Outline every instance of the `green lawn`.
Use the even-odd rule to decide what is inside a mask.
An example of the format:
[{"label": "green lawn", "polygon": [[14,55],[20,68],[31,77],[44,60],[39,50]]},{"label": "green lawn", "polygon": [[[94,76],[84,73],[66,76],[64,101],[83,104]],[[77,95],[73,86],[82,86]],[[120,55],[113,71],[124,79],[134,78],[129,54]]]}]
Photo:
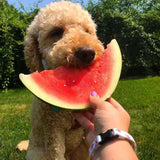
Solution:
[{"label": "green lawn", "polygon": [[[136,141],[138,146],[137,154],[140,160],[160,160],[160,77],[153,77],[151,78],[140,79],[128,80],[121,80],[113,96],[117,100],[118,100],[129,113],[131,117],[130,133],[132,134]],[[24,160],[26,152],[17,152],[15,148],[18,143],[22,140],[27,139],[30,131],[30,124],[29,117],[30,107],[32,100],[32,94],[25,89],[17,89],[13,90],[9,90],[8,92],[0,92],[0,160]]]}]

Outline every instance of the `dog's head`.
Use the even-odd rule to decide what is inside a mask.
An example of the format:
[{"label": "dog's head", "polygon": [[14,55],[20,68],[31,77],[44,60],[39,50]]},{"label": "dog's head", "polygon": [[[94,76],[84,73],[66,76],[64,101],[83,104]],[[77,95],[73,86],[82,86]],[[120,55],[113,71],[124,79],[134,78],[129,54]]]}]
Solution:
[{"label": "dog's head", "polygon": [[55,2],[48,5],[44,8],[42,8],[29,27],[27,31],[27,34],[25,38],[25,55],[26,63],[32,72],[36,70],[40,71],[44,69],[42,62],[44,59],[51,70],[61,65],[68,65],[72,66],[79,67],[93,63],[97,58],[103,54],[104,49],[102,43],[98,39],[96,35],[96,26],[91,17],[89,13],[83,9],[82,9],[80,5],[65,1],[60,2]]}]

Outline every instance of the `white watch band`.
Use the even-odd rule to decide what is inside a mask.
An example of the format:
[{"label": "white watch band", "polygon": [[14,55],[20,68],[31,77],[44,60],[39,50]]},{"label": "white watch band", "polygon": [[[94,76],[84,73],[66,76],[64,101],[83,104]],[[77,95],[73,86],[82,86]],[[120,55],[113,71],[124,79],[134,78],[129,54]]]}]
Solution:
[{"label": "white watch band", "polygon": [[128,133],[119,129],[115,128],[111,129],[104,133],[99,134],[93,142],[89,149],[89,154],[91,158],[94,154],[94,153],[98,148],[101,144],[106,143],[111,140],[117,138],[124,140],[124,139],[127,140],[131,141],[132,142],[132,146],[135,151],[136,149],[136,143],[132,136]]}]

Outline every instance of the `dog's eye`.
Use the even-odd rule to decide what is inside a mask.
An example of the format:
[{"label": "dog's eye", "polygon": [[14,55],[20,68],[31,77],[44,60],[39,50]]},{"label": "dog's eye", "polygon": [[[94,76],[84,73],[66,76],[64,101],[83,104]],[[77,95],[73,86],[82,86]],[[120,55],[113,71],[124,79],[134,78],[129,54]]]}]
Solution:
[{"label": "dog's eye", "polygon": [[56,28],[52,31],[51,35],[52,33],[52,36],[57,37],[62,37],[64,32],[64,29],[62,28]]},{"label": "dog's eye", "polygon": [[88,29],[85,30],[86,33],[90,33]]}]

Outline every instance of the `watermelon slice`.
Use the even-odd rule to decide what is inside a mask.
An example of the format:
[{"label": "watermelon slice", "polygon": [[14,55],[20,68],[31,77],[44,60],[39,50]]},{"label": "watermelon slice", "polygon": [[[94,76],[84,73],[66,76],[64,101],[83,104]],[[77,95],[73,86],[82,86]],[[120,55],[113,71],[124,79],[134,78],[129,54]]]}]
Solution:
[{"label": "watermelon slice", "polygon": [[45,70],[39,73],[37,71],[33,73],[28,75],[20,74],[20,79],[27,88],[35,95],[44,101],[55,106],[61,107],[61,108],[77,110],[81,109],[85,109],[89,107],[89,96],[92,91],[96,91],[100,97],[104,100],[110,97],[117,85],[120,76],[122,64],[121,53],[118,44],[116,40],[112,40],[107,46],[107,48],[104,52],[103,56],[102,56],[93,64],[81,69],[70,67],[65,66],[61,66],[53,70]]}]

